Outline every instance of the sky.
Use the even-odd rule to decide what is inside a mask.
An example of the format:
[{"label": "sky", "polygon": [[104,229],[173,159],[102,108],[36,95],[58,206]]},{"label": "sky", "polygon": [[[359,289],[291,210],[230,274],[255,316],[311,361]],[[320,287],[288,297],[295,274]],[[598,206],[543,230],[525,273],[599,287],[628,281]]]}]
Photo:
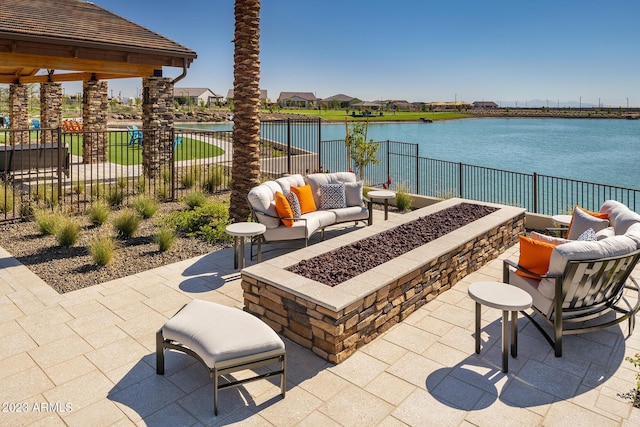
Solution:
[{"label": "sky", "polygon": [[[275,102],[281,91],[312,92],[321,99],[340,93],[368,101],[387,99],[430,102],[441,101],[494,101],[501,105],[531,106],[538,104],[553,106],[568,104],[640,107],[640,24],[640,1],[636,0],[458,0],[454,1],[432,0],[320,0],[262,0],[260,17],[261,88],[266,89],[271,100]],[[167,37],[195,51],[199,55],[177,87],[205,87],[224,96],[233,85],[233,35],[234,29],[233,0],[92,0],[98,5]],[[135,96],[141,85],[141,79],[111,80],[108,85],[115,95]],[[178,76],[182,69],[164,68],[164,76]]]}]

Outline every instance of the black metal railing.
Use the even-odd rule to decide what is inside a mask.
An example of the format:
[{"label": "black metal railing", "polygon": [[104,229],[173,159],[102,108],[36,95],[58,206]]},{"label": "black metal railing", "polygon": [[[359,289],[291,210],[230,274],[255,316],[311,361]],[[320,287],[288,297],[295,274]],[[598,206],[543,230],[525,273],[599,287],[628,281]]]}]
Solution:
[{"label": "black metal railing", "polygon": [[[138,135],[123,127],[105,132],[65,131],[58,129],[0,129],[0,221],[19,219],[38,203],[53,207],[63,204],[81,212],[98,199],[105,199],[113,204],[126,203],[132,198],[145,194],[166,200],[176,200],[186,193],[197,189],[212,192],[228,190],[231,178],[232,152],[232,132],[176,128],[166,131],[140,129]],[[372,186],[384,186],[391,180],[393,189],[400,184],[410,193],[441,198],[458,197],[523,207],[529,211],[544,214],[568,213],[576,204],[595,211],[607,199],[617,200],[640,212],[640,190],[537,174],[522,173],[434,159],[418,156],[418,144],[388,141],[378,141],[377,163],[366,166],[363,171],[354,171]],[[315,118],[262,121],[260,128],[260,151],[261,173],[265,179],[287,174],[350,170],[353,163],[348,160],[344,140],[321,141],[321,122]]]}]

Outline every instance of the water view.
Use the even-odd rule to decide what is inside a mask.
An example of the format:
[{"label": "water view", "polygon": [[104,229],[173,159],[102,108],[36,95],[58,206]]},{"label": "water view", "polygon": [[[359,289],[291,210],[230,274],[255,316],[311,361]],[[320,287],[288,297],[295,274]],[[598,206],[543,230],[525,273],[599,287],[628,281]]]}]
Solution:
[{"label": "water view", "polygon": [[[419,156],[527,173],[537,173],[637,189],[640,185],[637,167],[640,162],[640,120],[552,119],[473,119],[428,123],[389,123],[369,125],[368,137],[377,140],[389,140],[419,144]],[[345,135],[345,124],[323,124],[321,131],[323,140],[343,139]],[[204,129],[231,130],[231,125],[200,124],[187,126]]]}]

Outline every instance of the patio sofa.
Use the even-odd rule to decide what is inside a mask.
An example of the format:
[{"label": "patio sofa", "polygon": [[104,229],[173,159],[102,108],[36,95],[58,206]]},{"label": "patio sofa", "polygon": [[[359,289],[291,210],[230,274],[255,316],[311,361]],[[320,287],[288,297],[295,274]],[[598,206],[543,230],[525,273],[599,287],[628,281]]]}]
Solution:
[{"label": "patio sofa", "polygon": [[[629,333],[633,331],[635,314],[640,307],[640,289],[631,274],[640,259],[640,216],[621,203],[608,199],[596,213],[575,208],[572,223],[568,235],[572,240],[531,233],[531,238],[520,236],[520,257],[518,263],[508,260],[504,261],[503,281],[523,289],[532,296],[534,313],[540,316],[553,328],[553,340],[532,317],[525,313],[554,348],[556,357],[562,356],[562,336],[599,330],[629,319]],[[546,260],[548,268],[539,264],[544,258],[543,251],[551,254]],[[629,289],[635,291],[635,295],[627,294]]]},{"label": "patio sofa", "polygon": [[[340,223],[366,221],[367,225],[372,225],[372,211],[371,202],[363,196],[362,191],[363,185],[362,181],[357,181],[354,172],[338,172],[336,173],[316,173],[303,176],[299,174],[282,177],[272,181],[267,181],[252,189],[247,196],[253,219],[265,225],[266,230],[261,237],[265,243],[295,240],[304,240],[306,246],[310,237],[318,231],[324,232],[325,227]],[[283,218],[279,216],[276,204],[276,193],[288,194],[295,186],[295,191],[308,185],[310,189],[316,209],[306,213],[302,213],[297,217]],[[344,184],[344,203],[329,205],[322,199],[328,184]],[[284,223],[288,222],[289,226]]]}]

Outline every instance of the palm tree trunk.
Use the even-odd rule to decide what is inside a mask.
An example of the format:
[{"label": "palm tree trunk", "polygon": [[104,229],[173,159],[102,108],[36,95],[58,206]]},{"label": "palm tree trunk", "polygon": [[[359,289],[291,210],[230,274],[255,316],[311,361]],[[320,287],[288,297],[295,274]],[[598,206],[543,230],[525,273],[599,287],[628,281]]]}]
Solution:
[{"label": "palm tree trunk", "polygon": [[260,125],[259,114],[259,85],[260,75],[259,44],[260,20],[259,22],[260,0],[235,0],[234,96],[233,155],[230,207],[230,215],[233,221],[246,221],[249,216],[250,212],[247,200],[247,195],[251,188],[259,184],[260,165],[259,158]]}]

